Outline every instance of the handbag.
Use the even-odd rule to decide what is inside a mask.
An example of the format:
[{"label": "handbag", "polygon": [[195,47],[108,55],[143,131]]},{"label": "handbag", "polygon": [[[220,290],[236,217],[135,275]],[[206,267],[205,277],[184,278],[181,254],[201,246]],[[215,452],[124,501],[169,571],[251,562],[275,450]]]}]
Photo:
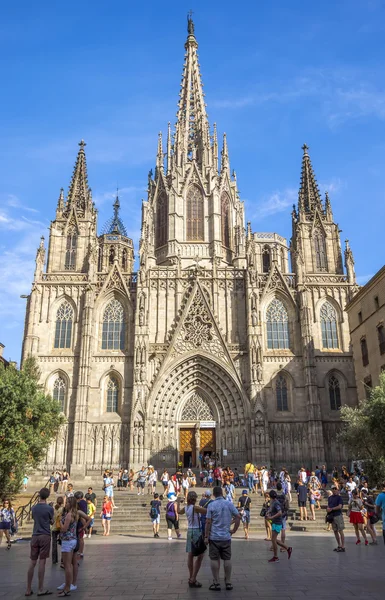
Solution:
[{"label": "handbag", "polygon": [[333,523],[334,519],[334,515],[333,517],[332,513],[328,513],[325,518],[325,522],[328,523]]},{"label": "handbag", "polygon": [[[203,537],[202,533],[200,533],[199,536],[196,541],[192,540],[191,543],[191,551],[193,556],[195,557],[199,556],[205,552],[207,548],[206,544]],[[201,531],[200,519],[199,515],[198,513],[199,528]],[[194,521],[194,506],[193,508],[193,523]]]},{"label": "handbag", "polygon": [[262,517],[265,517],[267,513],[267,509],[264,507],[263,506],[260,512],[260,516]]},{"label": "handbag", "polygon": [[370,516],[370,523],[372,524],[376,524],[379,520],[379,519],[378,515],[374,514]]}]

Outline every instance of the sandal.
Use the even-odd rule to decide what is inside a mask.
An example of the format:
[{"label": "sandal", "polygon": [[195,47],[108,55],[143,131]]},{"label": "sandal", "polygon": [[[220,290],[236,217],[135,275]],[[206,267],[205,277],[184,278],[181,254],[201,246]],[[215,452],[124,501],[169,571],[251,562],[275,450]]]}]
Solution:
[{"label": "sandal", "polygon": [[200,588],[202,587],[202,583],[201,583],[196,580],[193,582],[189,581],[189,587],[192,588]]},{"label": "sandal", "polygon": [[209,587],[209,590],[214,591],[221,591],[221,587],[219,583],[217,583],[213,582]]},{"label": "sandal", "polygon": [[71,593],[69,592],[67,592],[63,590],[58,594],[58,597],[66,597],[71,596]]},{"label": "sandal", "polygon": [[32,589],[30,593],[25,593],[26,598],[27,597],[32,596],[34,592],[33,591]]},{"label": "sandal", "polygon": [[53,593],[53,592],[47,589],[47,590],[43,591],[45,592],[37,593],[38,598],[39,597],[42,596],[46,596],[54,594]]},{"label": "sandal", "polygon": [[225,584],[226,586],[226,590],[228,591],[233,590],[233,587],[231,583],[227,583]]}]

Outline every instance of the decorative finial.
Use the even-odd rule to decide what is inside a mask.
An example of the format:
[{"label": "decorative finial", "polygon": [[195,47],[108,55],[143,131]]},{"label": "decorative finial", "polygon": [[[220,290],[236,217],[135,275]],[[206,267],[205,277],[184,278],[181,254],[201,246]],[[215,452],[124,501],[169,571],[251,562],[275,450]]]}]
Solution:
[{"label": "decorative finial", "polygon": [[41,236],[40,243],[40,248],[44,248],[44,243],[45,239],[44,236]]},{"label": "decorative finial", "polygon": [[193,11],[190,9],[187,16],[187,30],[189,35],[194,35],[194,24],[192,19]]},{"label": "decorative finial", "polygon": [[306,155],[309,153],[307,152],[309,148],[305,142],[302,147],[302,149],[304,153],[304,155]]},{"label": "decorative finial", "polygon": [[86,147],[86,142],[82,139],[78,144],[82,150],[83,148],[84,150],[85,145]]},{"label": "decorative finial", "polygon": [[114,217],[117,218],[119,209],[120,207],[120,203],[118,193],[118,188],[117,186],[116,197],[115,201],[113,205],[114,211]]}]

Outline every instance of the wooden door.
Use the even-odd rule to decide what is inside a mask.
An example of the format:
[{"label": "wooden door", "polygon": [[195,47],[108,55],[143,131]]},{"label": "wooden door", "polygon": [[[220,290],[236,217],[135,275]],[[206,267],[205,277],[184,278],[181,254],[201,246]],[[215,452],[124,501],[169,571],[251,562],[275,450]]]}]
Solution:
[{"label": "wooden door", "polygon": [[211,429],[200,429],[200,453],[203,454],[208,452],[214,454],[216,450],[215,435],[215,429]]},{"label": "wooden door", "polygon": [[194,428],[181,428],[179,435],[179,450],[180,460],[183,464],[184,460],[184,452],[191,452],[192,454],[193,464],[195,464],[195,455],[196,451],[195,442],[195,432]]}]

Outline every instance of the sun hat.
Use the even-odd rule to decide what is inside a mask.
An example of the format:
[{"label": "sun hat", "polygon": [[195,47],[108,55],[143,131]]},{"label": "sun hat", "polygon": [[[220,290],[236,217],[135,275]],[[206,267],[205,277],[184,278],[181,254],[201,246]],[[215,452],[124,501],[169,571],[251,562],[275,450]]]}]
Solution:
[{"label": "sun hat", "polygon": [[248,490],[243,490],[242,492],[242,496],[244,494],[248,494]]},{"label": "sun hat", "polygon": [[167,496],[170,501],[175,501],[177,499],[175,494],[173,493],[169,493]]},{"label": "sun hat", "polygon": [[205,490],[204,495],[208,497],[210,497],[212,495],[210,490]]}]

